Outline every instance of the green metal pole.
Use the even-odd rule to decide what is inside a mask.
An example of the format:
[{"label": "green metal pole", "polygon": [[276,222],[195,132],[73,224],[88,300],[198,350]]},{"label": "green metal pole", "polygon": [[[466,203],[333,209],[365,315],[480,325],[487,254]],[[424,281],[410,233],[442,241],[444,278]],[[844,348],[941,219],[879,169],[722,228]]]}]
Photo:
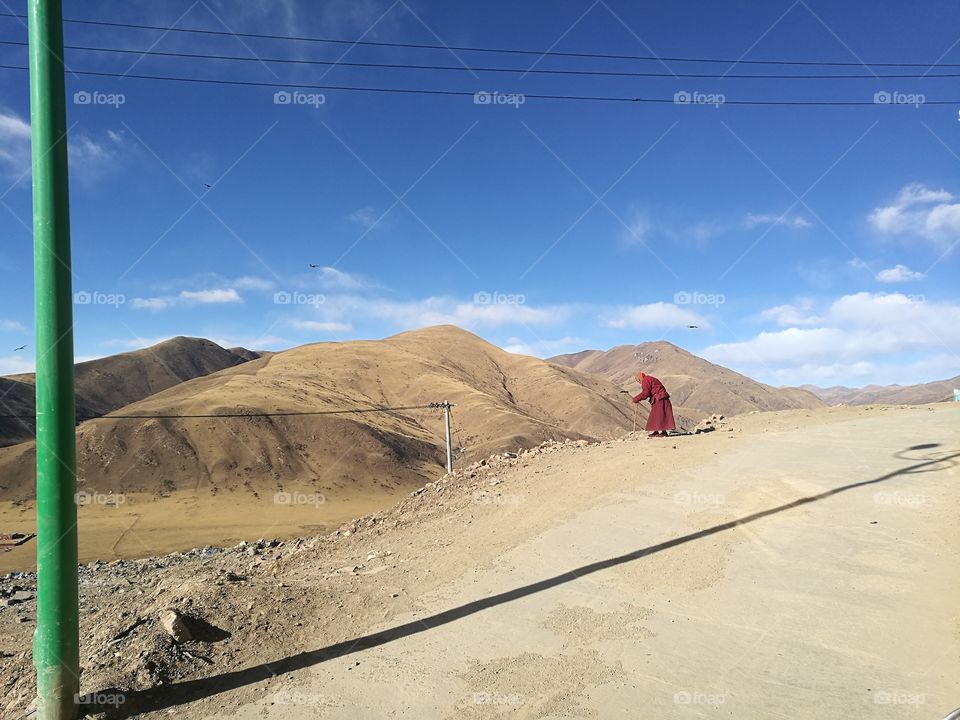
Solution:
[{"label": "green metal pole", "polygon": [[39,720],[75,720],[79,688],[79,635],[74,376],[70,236],[62,9],[60,0],[28,0],[33,182],[36,350],[37,480],[37,573],[38,591],[37,628],[34,638],[34,662],[37,672],[37,716]]}]

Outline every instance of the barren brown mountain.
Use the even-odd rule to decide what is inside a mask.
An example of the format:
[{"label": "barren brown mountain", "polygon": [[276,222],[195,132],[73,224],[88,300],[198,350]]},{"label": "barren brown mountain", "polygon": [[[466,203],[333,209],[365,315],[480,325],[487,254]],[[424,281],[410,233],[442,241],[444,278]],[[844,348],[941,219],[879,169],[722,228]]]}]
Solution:
[{"label": "barren brown mountain", "polygon": [[[115,415],[205,415],[214,417],[102,419],[82,423],[78,431],[79,488],[86,491],[161,494],[175,490],[246,491],[251,493],[314,492],[339,496],[419,485],[436,477],[443,467],[444,443],[441,411],[429,408],[370,413],[376,408],[418,406],[446,400],[454,402],[454,438],[460,463],[562,437],[600,439],[618,436],[632,424],[632,409],[626,395],[604,379],[529,357],[510,354],[457,327],[441,326],[400,334],[384,340],[313,344],[274,354],[179,384],[126,407]],[[0,500],[24,500],[33,494],[35,444],[26,443],[0,450]],[[327,413],[263,417],[262,413]],[[237,413],[252,417],[215,417]]]},{"label": "barren brown mountain", "polygon": [[639,392],[639,387],[634,378],[637,371],[642,370],[661,378],[670,393],[673,403],[685,416],[697,418],[714,413],[730,415],[757,410],[762,411],[820,407],[826,404],[813,394],[805,390],[796,388],[781,390],[756,381],[726,368],[713,364],[666,341],[616,346],[608,351],[590,350],[550,358],[550,362],[596,374],[634,393]]},{"label": "barren brown mountain", "polygon": [[923,404],[941,402],[953,399],[955,389],[960,389],[960,375],[951,379],[912,385],[890,385],[886,386],[870,385],[860,388],[852,388],[841,386],[822,388],[812,385],[803,385],[799,389],[811,392],[819,397],[829,405],[908,404]]},{"label": "barren brown mountain", "polygon": [[32,384],[5,377],[0,377],[0,447],[27,441],[34,437],[35,429],[32,418],[22,416],[31,416],[35,410],[34,388]]},{"label": "barren brown mountain", "polygon": [[[261,354],[241,348],[225,349],[203,338],[177,337],[146,348],[79,363],[75,368],[77,418],[84,420],[105,414],[191,379],[243,363]],[[0,378],[0,399],[11,407],[3,407],[0,414],[31,415],[34,411],[34,375],[30,373]],[[0,418],[0,447],[32,439],[35,430],[33,419]],[[8,386],[12,381],[17,387]]]}]

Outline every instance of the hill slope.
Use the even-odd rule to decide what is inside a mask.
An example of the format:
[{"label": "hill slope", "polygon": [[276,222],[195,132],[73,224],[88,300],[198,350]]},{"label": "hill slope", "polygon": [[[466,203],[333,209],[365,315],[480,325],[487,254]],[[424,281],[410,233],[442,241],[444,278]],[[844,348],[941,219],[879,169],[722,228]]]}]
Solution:
[{"label": "hill slope", "polygon": [[614,347],[607,351],[590,350],[550,358],[550,362],[596,374],[634,393],[639,392],[639,387],[635,380],[636,371],[642,370],[656,376],[662,380],[670,393],[674,405],[694,417],[715,413],[730,415],[756,410],[760,411],[821,407],[825,404],[812,393],[796,388],[785,391],[760,383],[733,371],[706,361],[668,342],[660,341]]},{"label": "hill slope", "polygon": [[[75,387],[78,420],[85,420],[105,414],[191,379],[237,365],[259,356],[259,354],[242,348],[227,350],[208,340],[200,338],[177,337],[146,348],[79,363],[75,367]],[[32,414],[34,410],[34,373],[0,378],[4,383],[13,382],[19,384],[15,394],[22,399],[16,412],[3,408],[3,414]],[[0,446],[23,442],[33,437],[34,425],[32,420],[5,419],[0,426]]]},{"label": "hill slope", "polygon": [[805,385],[800,388],[816,395],[829,405],[906,404],[925,404],[953,400],[954,389],[960,388],[960,375],[951,379],[913,385],[891,385],[887,386],[871,385],[860,388],[850,388],[842,386],[823,388],[812,385]]},{"label": "hill slope", "polygon": [[0,418],[0,447],[30,440],[34,437],[35,425],[33,419],[18,416],[31,416],[35,411],[35,389],[31,383],[18,381],[12,378],[0,377],[0,416],[6,416]]},{"label": "hill slope", "polygon": [[[435,409],[369,412],[378,407],[409,407],[447,400],[454,402],[454,442],[466,448],[458,462],[563,437],[592,439],[618,436],[633,423],[627,396],[603,379],[533,358],[510,354],[457,327],[442,326],[401,334],[384,340],[313,344],[285,351],[183,383],[124,408],[119,415],[216,415],[244,413],[255,417],[101,420],[84,423],[78,430],[78,459],[81,490],[162,493],[178,489],[272,493],[282,490],[317,491],[333,496],[376,488],[394,488],[434,478],[442,466],[444,442],[441,412]],[[0,451],[0,499],[24,499],[32,496],[34,444],[27,443]],[[332,413],[266,417],[259,413]]]}]

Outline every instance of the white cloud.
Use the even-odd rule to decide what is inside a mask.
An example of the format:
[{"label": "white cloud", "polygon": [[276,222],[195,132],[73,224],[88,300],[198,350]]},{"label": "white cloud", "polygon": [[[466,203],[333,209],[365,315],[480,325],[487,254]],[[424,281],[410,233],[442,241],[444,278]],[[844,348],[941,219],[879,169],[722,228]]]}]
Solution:
[{"label": "white cloud", "polygon": [[[224,348],[236,347],[240,346],[255,350],[285,348],[289,347],[290,343],[283,338],[271,335],[264,335],[251,337],[232,337],[234,338],[212,336],[206,338]],[[153,346],[173,338],[175,336],[156,336],[148,337],[122,338],[107,340],[103,344],[109,347],[116,347],[124,351],[141,349]],[[202,333],[196,335],[203,337]]]},{"label": "white cloud", "polygon": [[950,246],[960,238],[960,203],[955,195],[943,189],[937,190],[931,189],[921,184],[914,184],[903,187],[892,204],[876,208],[869,214],[868,219],[873,228],[883,235],[917,237],[925,239],[942,248]]},{"label": "white cloud", "polygon": [[779,325],[786,327],[815,325],[822,322],[822,318],[811,312],[813,305],[812,300],[802,300],[795,305],[787,304],[772,307],[760,313],[761,319],[775,322]]},{"label": "white cloud", "polygon": [[898,264],[893,267],[885,269],[878,272],[876,277],[878,281],[885,283],[897,283],[921,280],[925,278],[925,273],[914,271],[902,264]]},{"label": "white cloud", "polygon": [[297,320],[291,323],[293,327],[302,330],[306,330],[335,333],[346,332],[352,331],[352,326],[349,322]]},{"label": "white cloud", "polygon": [[35,362],[33,358],[15,355],[13,356],[0,357],[0,376],[35,372]]},{"label": "white cloud", "polygon": [[914,384],[953,377],[959,373],[957,356],[948,354],[939,354],[913,361],[901,362],[897,361],[880,363],[866,360],[851,363],[809,364],[781,368],[774,371],[771,381],[777,385],[799,385],[809,383],[825,387],[838,384],[857,387],[865,385]]},{"label": "white cloud", "polygon": [[136,297],[132,299],[131,304],[134,309],[143,309],[155,311],[164,310],[169,308],[187,306],[195,304],[223,304],[242,303],[243,299],[234,287],[225,287],[224,288],[206,289],[194,291],[190,290],[181,290],[177,296],[164,296],[144,298]]},{"label": "white cloud", "polygon": [[152,298],[133,298],[131,301],[132,307],[136,309],[146,309],[155,311],[165,309],[173,305],[175,301],[173,298],[157,297]]},{"label": "white cloud", "polygon": [[233,278],[227,277],[215,272],[200,272],[187,277],[173,278],[169,280],[157,283],[154,287],[167,294],[175,294],[182,290],[196,291],[211,288],[232,288],[238,290],[271,291],[277,283],[267,278],[246,275]]},{"label": "white cloud", "polygon": [[601,317],[601,321],[605,326],[615,328],[676,328],[697,325],[701,327],[707,327],[708,323],[706,319],[694,312],[671,303],[658,302],[650,304],[631,306],[622,308],[605,317]]},{"label": "white cloud", "polygon": [[4,320],[0,320],[0,331],[15,332],[26,332],[26,328],[19,321]]},{"label": "white cloud", "polygon": [[714,220],[702,220],[694,222],[673,222],[668,219],[659,219],[655,222],[651,220],[649,214],[645,211],[635,209],[631,211],[629,221],[620,236],[626,246],[648,245],[657,240],[664,239],[672,242],[692,244],[697,247],[703,247],[712,239],[728,231],[729,227],[725,223]]},{"label": "white cloud", "polygon": [[745,217],[744,222],[744,226],[749,229],[761,225],[771,225],[784,226],[798,229],[811,227],[813,225],[805,218],[798,215],[791,216],[786,214],[758,214],[748,213]]},{"label": "white cloud", "polygon": [[220,289],[214,289],[195,291],[184,290],[180,292],[179,297],[185,300],[205,304],[239,303],[243,300],[234,288],[222,288]]},{"label": "white cloud", "polygon": [[432,297],[423,300],[404,302],[377,300],[370,303],[366,308],[373,317],[391,321],[401,326],[418,327],[440,324],[454,324],[466,327],[493,327],[522,324],[537,325],[547,325],[559,322],[567,315],[563,308],[536,308],[526,304],[480,304],[456,301],[446,297]]},{"label": "white cloud", "polygon": [[588,345],[588,341],[582,338],[573,336],[568,336],[558,339],[544,339],[536,338],[526,341],[518,337],[510,337],[502,348],[508,352],[544,358],[567,352],[573,349],[581,349]]},{"label": "white cloud", "polygon": [[108,346],[121,348],[125,350],[132,350],[141,349],[153,346],[171,339],[175,336],[158,336],[150,338],[146,337],[141,337],[113,339],[105,341],[104,344]]},{"label": "white cloud", "polygon": [[243,347],[252,350],[282,350],[291,348],[291,342],[285,338],[274,335],[262,335],[250,337],[213,337],[207,338],[224,348]]},{"label": "white cloud", "polygon": [[623,232],[622,238],[625,244],[629,245],[643,245],[648,244],[649,237],[652,227],[647,213],[635,209],[631,214],[631,218]]},{"label": "white cloud", "polygon": [[344,271],[328,266],[324,266],[316,270],[320,284],[324,289],[333,290],[343,290],[348,291],[364,289],[375,286],[375,283],[362,276]]},{"label": "white cloud", "polygon": [[[85,183],[95,181],[116,167],[127,151],[133,147],[122,133],[108,130],[101,136],[93,136],[78,132],[71,132],[68,137],[68,153],[71,178]],[[31,166],[31,129],[28,121],[11,112],[0,110],[0,171],[12,178],[29,177]]]},{"label": "white cloud", "polygon": [[381,222],[381,214],[372,207],[364,207],[355,211],[348,216],[348,219],[358,224],[367,230],[371,230]]},{"label": "white cloud", "polygon": [[0,110],[0,166],[3,170],[5,175],[15,178],[29,173],[31,160],[30,153],[31,131],[29,123],[13,113]]},{"label": "white cloud", "polygon": [[267,291],[273,289],[276,284],[272,281],[257,277],[249,276],[242,276],[228,283],[229,286],[238,290],[254,290]]},{"label": "white cloud", "polygon": [[[782,380],[789,376],[796,382],[808,382],[819,377],[866,377],[885,360],[888,364],[903,365],[905,359],[954,349],[955,375],[960,369],[960,302],[932,302],[918,296],[909,296],[899,293],[874,293],[862,292],[840,297],[823,310],[816,327],[791,327],[773,332],[762,332],[746,341],[713,345],[702,351],[703,356],[712,361],[733,367],[750,375]],[[904,375],[900,380],[905,384],[928,381],[935,378]]]},{"label": "white cloud", "polygon": [[826,359],[841,351],[845,340],[843,331],[836,328],[801,328],[791,327],[783,330],[772,332],[762,332],[751,340],[710,346],[704,350],[703,355],[708,359],[719,364],[740,365],[744,363],[761,364],[774,364],[795,361],[799,359]]},{"label": "white cloud", "polygon": [[117,170],[135,148],[123,134],[108,130],[103,137],[96,138],[80,133],[74,133],[69,136],[68,156],[71,179],[75,179],[88,184],[99,180],[111,172]]},{"label": "white cloud", "polygon": [[527,303],[522,296],[513,296],[512,302],[467,302],[444,296],[435,296],[416,300],[400,301],[379,297],[368,297],[351,294],[326,295],[324,304],[318,306],[322,322],[347,323],[354,325],[361,320],[382,321],[396,329],[405,330],[441,324],[452,324],[467,328],[522,326],[550,326],[561,322],[569,316],[571,309],[566,306],[535,307]]},{"label": "white cloud", "polygon": [[681,239],[686,239],[692,241],[696,246],[701,247],[705,246],[710,240],[726,232],[727,228],[721,223],[714,221],[699,221],[687,227],[680,232]]}]

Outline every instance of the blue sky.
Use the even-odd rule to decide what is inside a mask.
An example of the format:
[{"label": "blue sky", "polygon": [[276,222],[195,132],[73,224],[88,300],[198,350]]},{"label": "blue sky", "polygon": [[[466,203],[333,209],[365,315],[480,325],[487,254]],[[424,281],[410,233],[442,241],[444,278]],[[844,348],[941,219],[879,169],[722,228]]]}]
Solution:
[{"label": "blue sky", "polygon": [[[69,52],[70,69],[253,81],[275,87],[238,87],[68,75],[77,356],[87,359],[139,347],[176,335],[204,336],[226,344],[276,350],[309,342],[380,337],[424,325],[453,321],[508,349],[542,356],[662,338],[771,384],[914,383],[960,374],[960,305],[955,282],[960,231],[960,105],[928,102],[960,99],[957,79],[757,80],[676,78],[670,72],[778,72],[770,67],[584,59],[334,46],[71,25],[66,26],[69,44],[216,54],[374,62],[663,72],[664,78],[544,76],[300,66]],[[176,0],[163,3],[66,1],[65,16],[208,29],[439,44],[667,56],[960,63],[960,9],[945,3],[774,1],[764,3],[492,2]],[[28,93],[26,73],[0,69],[0,373],[32,370],[32,255],[30,225]],[[539,100],[478,104],[472,98],[329,91],[288,104],[275,103],[274,93],[295,91],[298,83],[455,89],[470,92],[673,98],[678,92],[718,100],[873,100],[878,92],[926,103],[831,107],[611,103]],[[0,39],[23,40],[26,30],[16,19],[0,18]],[[25,49],[5,46],[2,63],[21,64]],[[870,74],[864,67],[800,69]],[[0,11],[25,12],[22,1]]]}]

